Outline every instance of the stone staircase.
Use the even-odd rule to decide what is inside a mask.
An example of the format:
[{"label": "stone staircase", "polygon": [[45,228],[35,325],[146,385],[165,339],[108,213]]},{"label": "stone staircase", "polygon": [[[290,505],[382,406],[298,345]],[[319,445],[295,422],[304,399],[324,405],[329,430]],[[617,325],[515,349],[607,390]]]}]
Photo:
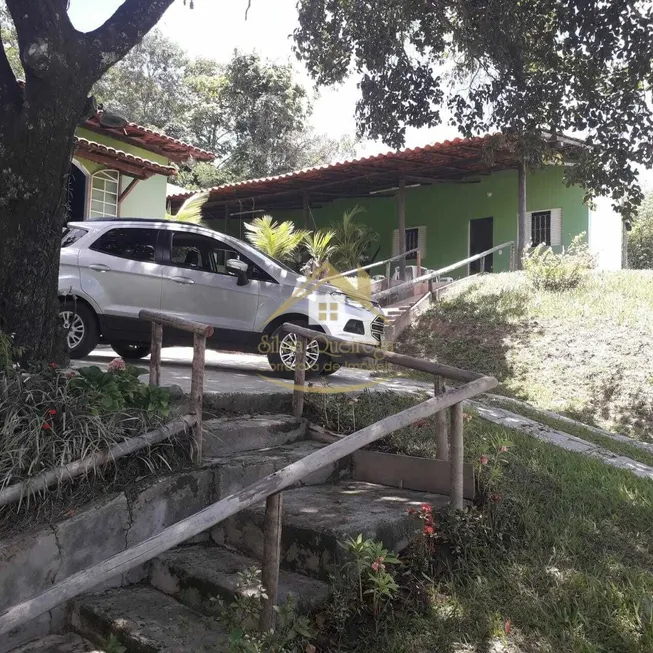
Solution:
[{"label": "stone staircase", "polygon": [[[232,599],[237,590],[238,572],[260,565],[263,547],[264,504],[244,510],[189,543],[160,555],[136,575],[140,582],[82,596],[71,603],[68,634],[50,636],[13,650],[17,653],[81,653],[87,651],[103,651],[109,635],[114,634],[129,653],[192,653],[225,651],[226,633],[215,620],[215,598]],[[353,481],[349,460],[344,460],[308,477],[301,486],[283,492],[283,521],[279,601],[283,601],[292,593],[300,610],[307,611],[326,600],[329,592],[328,579],[341,563],[342,553],[339,541],[360,534],[383,541],[388,548],[399,552],[408,544],[415,525],[405,509],[428,501],[436,507],[447,505],[448,497]],[[307,439],[307,421],[280,415],[271,415],[206,421],[205,466],[214,470],[214,500],[228,495],[326,445]]]}]

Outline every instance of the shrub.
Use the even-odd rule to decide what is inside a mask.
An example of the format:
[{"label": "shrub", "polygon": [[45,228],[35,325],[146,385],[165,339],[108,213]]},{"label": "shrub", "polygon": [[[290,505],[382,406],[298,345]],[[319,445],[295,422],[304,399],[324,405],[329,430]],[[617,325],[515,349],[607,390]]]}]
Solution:
[{"label": "shrub", "polygon": [[[165,389],[149,387],[138,380],[138,369],[130,366],[106,373],[96,368],[84,368],[77,373],[58,370],[54,363],[38,374],[9,369],[3,372],[0,387],[0,489],[43,472],[106,450],[159,424],[168,412],[168,395]],[[143,453],[151,470],[161,464],[168,465],[167,461],[157,453],[147,452]]]},{"label": "shrub", "polygon": [[559,253],[555,253],[551,247],[541,244],[533,248],[529,247],[525,250],[523,258],[523,266],[528,278],[535,288],[544,290],[561,291],[572,289],[580,285],[586,277],[588,272],[595,266],[595,261],[585,240],[585,234],[583,233],[575,237],[570,246]]},{"label": "shrub", "polygon": [[638,212],[638,215],[634,222],[632,230],[628,236],[628,264],[631,269],[649,269],[653,268],[653,194],[648,194]]},{"label": "shrub", "polygon": [[11,369],[18,359],[22,356],[23,350],[15,345],[13,336],[0,331],[0,373],[7,370]]}]

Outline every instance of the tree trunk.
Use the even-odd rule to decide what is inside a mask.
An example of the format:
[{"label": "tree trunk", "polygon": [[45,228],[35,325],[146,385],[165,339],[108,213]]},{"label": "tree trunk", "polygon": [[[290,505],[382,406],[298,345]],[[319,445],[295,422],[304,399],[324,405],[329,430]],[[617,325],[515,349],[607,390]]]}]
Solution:
[{"label": "tree trunk", "polygon": [[33,362],[66,361],[63,333],[58,320],[58,278],[61,235],[67,212],[67,180],[73,149],[75,128],[83,112],[88,89],[72,89],[67,79],[57,90],[43,96],[43,106],[33,98],[30,106],[23,105],[18,111],[5,111],[0,114],[0,166],[3,182],[0,192],[0,329],[15,334],[15,344],[25,348],[25,358]]},{"label": "tree trunk", "polygon": [[526,177],[526,165],[522,158],[518,168],[518,235],[517,252],[515,264],[515,269],[520,271],[523,267],[523,261],[524,251],[528,243],[526,243],[527,223],[527,200]]}]

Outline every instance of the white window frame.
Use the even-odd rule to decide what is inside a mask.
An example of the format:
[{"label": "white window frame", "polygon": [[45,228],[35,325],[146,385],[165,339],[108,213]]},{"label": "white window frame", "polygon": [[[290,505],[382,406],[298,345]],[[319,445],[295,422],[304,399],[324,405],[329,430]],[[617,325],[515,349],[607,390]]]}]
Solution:
[{"label": "white window frame", "polygon": [[[89,209],[88,214],[89,218],[112,217],[119,217],[120,180],[120,171],[111,169],[104,169],[95,173],[91,176]],[[115,193],[109,189],[109,184],[115,184]],[[95,197],[96,193],[102,195],[101,199]],[[98,204],[102,207],[97,209]]]}]

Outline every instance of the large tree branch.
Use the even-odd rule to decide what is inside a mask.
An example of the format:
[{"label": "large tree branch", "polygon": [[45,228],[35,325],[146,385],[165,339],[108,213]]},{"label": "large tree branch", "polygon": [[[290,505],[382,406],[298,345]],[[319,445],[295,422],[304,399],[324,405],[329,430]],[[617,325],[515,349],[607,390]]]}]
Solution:
[{"label": "large tree branch", "polygon": [[86,36],[91,50],[90,54],[94,62],[94,72],[98,78],[110,67],[125,56],[158,22],[173,0],[126,0],[106,23]]}]

